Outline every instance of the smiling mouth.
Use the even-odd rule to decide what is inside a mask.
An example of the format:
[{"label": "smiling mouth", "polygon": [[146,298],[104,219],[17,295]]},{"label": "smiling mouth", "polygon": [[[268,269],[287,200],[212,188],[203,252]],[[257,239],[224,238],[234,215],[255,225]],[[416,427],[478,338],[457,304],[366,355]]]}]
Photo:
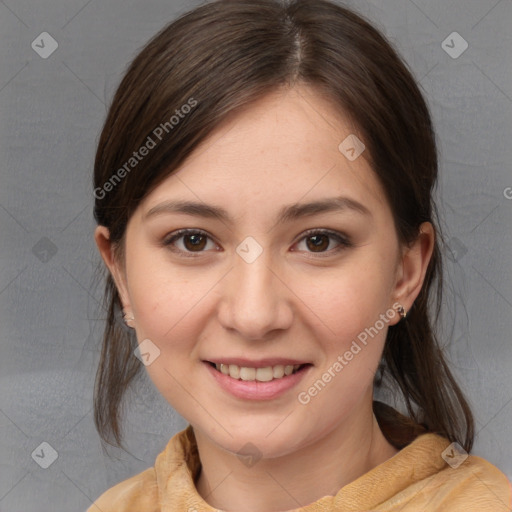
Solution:
[{"label": "smiling mouth", "polygon": [[290,375],[294,374],[311,365],[309,364],[285,365],[279,365],[263,367],[259,368],[239,366],[234,364],[229,364],[215,363],[207,361],[211,366],[221,373],[232,378],[237,380],[250,381],[268,382],[285,378]]}]

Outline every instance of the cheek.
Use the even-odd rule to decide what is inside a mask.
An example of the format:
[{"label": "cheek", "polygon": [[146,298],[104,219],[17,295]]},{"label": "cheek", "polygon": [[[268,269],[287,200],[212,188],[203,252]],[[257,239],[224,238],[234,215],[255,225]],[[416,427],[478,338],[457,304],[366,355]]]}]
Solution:
[{"label": "cheek", "polygon": [[319,273],[297,282],[297,294],[303,301],[305,307],[304,311],[310,310],[308,317],[317,318],[316,324],[323,332],[323,340],[331,345],[331,349],[341,350],[346,346],[350,346],[352,340],[356,339],[358,335],[375,324],[382,314],[389,310],[390,304],[391,288],[390,269],[377,266],[376,260],[367,264],[368,258],[360,257],[344,267],[328,273]]},{"label": "cheek", "polygon": [[139,343],[147,339],[151,340],[159,350],[159,356],[145,368],[156,387],[168,402],[181,414],[186,417],[190,416],[190,395],[182,390],[194,389],[195,367],[188,364],[197,362],[199,342],[204,326],[202,315],[209,296],[219,278],[209,273],[199,271],[186,273],[176,266],[172,267],[168,262],[153,259],[150,266],[145,262],[142,250],[137,257],[132,259],[127,269],[130,286],[130,299],[136,322],[136,332]]},{"label": "cheek", "polygon": [[133,313],[136,319],[136,331],[139,342],[146,339],[151,340],[159,349],[161,356],[146,368],[159,388],[170,379],[169,372],[173,375],[182,368],[183,364],[198,358],[197,352],[204,325],[204,309],[214,291],[218,277],[214,273],[198,269],[185,271],[177,266],[173,266],[163,257],[158,261],[154,256],[149,266],[142,250],[138,255],[127,262],[127,272],[130,285],[129,292]]},{"label": "cheek", "polygon": [[[304,302],[314,314],[309,313],[309,318],[319,317],[315,324],[318,328],[313,328],[316,341],[322,349],[322,358],[319,362],[318,373],[302,386],[298,402],[308,410],[317,430],[326,432],[342,417],[348,415],[357,402],[361,400],[372,386],[375,373],[380,360],[390,319],[394,316],[390,306],[390,281],[384,269],[364,265],[364,259],[360,258],[357,264],[351,268],[325,279],[317,280],[314,287],[309,288],[309,294]],[[306,286],[301,293],[307,294]]]}]

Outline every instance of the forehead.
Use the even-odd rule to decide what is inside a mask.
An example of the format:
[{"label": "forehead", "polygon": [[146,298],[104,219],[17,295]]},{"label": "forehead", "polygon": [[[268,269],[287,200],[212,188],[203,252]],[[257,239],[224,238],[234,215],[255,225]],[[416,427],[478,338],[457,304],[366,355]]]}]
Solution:
[{"label": "forehead", "polygon": [[340,195],[347,196],[374,209],[387,208],[383,190],[368,162],[364,151],[355,159],[347,158],[345,141],[352,142],[358,131],[352,122],[315,90],[305,87],[296,87],[292,89],[279,89],[233,115],[197,148],[180,168],[155,188],[142,204],[146,212],[171,196],[219,204],[237,209],[240,215],[256,210],[305,201],[312,201]]}]

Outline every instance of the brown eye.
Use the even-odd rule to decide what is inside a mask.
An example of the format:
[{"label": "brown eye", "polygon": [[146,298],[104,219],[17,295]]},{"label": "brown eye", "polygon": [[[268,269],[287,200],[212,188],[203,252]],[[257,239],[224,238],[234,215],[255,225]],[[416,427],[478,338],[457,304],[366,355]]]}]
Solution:
[{"label": "brown eye", "polygon": [[198,256],[202,253],[216,248],[216,245],[208,234],[202,231],[193,229],[184,229],[178,231],[171,235],[163,241],[163,245],[178,254],[186,256]]},{"label": "brown eye", "polygon": [[189,235],[184,235],[183,238],[185,248],[190,251],[199,251],[203,250],[206,245],[207,237],[200,234],[193,234]]},{"label": "brown eye", "polygon": [[307,253],[316,253],[319,255],[332,255],[342,250],[353,246],[353,245],[349,238],[341,233],[325,230],[310,230],[304,234],[297,244],[298,250],[304,251]]},{"label": "brown eye", "polygon": [[306,244],[308,248],[313,252],[321,252],[327,249],[329,245],[330,241],[328,236],[324,234],[310,236],[305,240],[307,240]]}]

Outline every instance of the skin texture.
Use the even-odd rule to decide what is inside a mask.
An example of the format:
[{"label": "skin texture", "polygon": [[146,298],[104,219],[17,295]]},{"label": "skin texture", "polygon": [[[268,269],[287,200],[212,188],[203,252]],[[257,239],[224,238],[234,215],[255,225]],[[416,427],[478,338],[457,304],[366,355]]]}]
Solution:
[{"label": "skin texture", "polygon": [[[383,190],[363,154],[351,163],[338,149],[340,143],[357,129],[320,95],[304,86],[275,91],[231,118],[191,155],[182,167],[153,190],[138,207],[127,225],[124,260],[116,259],[105,227],[98,227],[95,236],[101,255],[115,278],[126,314],[132,315],[138,340],[150,339],[162,352],[147,369],[154,384],[171,405],[194,426],[203,468],[197,482],[198,491],[208,503],[223,510],[282,511],[306,505],[325,495],[334,495],[343,486],[397,453],[385,439],[372,413],[373,380],[383,349],[388,326],[401,320],[397,313],[306,405],[299,402],[296,396],[317,381],[350,347],[357,336],[398,303],[409,309],[420,291],[432,251],[434,234],[430,223],[422,224],[417,241],[409,247],[399,245],[390,208]],[[258,401],[236,398],[219,387],[203,360],[242,357],[255,361],[275,357],[291,358],[312,364],[298,385],[274,399]],[[276,218],[282,206],[344,196],[362,204],[370,214],[346,208],[277,223]],[[146,215],[153,207],[178,198],[223,207],[231,217],[231,222],[171,212]],[[186,236],[166,246],[171,234],[182,228],[196,228],[208,233],[199,252]],[[235,250],[248,235],[255,239],[263,251],[252,263],[247,263]],[[313,239],[304,233],[310,229],[329,229],[349,238],[351,246],[340,245],[334,238]],[[261,460],[249,467],[236,454],[248,441],[256,447]]]}]

